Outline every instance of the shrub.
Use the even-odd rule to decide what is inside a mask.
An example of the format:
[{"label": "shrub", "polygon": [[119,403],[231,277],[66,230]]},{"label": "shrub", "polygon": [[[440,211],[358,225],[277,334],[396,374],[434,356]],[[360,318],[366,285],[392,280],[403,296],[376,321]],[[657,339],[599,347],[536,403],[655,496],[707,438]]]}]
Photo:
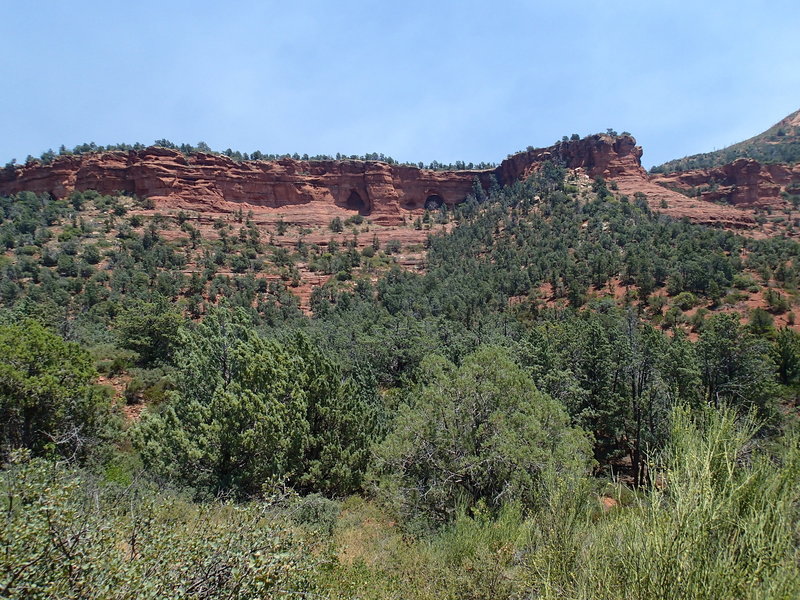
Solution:
[{"label": "shrub", "polygon": [[786,296],[774,289],[770,288],[765,291],[764,297],[770,311],[777,313],[785,313],[790,307],[790,303]]},{"label": "shrub", "polygon": [[571,427],[565,409],[550,397],[538,391],[527,373],[499,348],[485,347],[466,357],[460,368],[439,357],[427,358],[421,367],[425,384],[413,395],[408,404],[400,407],[394,429],[378,449],[377,477],[384,493],[407,516],[419,514],[438,524],[452,520],[460,508],[468,508],[483,504],[493,511],[508,501],[519,501],[524,507],[533,507],[543,499],[544,483],[551,476],[559,477],[582,472],[589,464],[591,453],[590,444],[582,431]]},{"label": "shrub", "polygon": [[365,219],[363,215],[357,214],[347,218],[344,223],[346,225],[359,225],[363,223]]},{"label": "shrub", "polygon": [[284,481],[303,491],[348,493],[358,489],[370,455],[368,451],[376,431],[376,391],[367,380],[343,379],[334,365],[301,335],[284,344],[262,338],[253,332],[243,312],[230,315],[223,311],[212,311],[195,330],[183,336],[177,359],[176,388],[158,410],[146,413],[133,435],[146,467],[153,473],[192,487],[202,494],[230,493],[240,497],[254,496]]},{"label": "shrub", "polygon": [[314,493],[299,499],[292,508],[291,513],[293,521],[319,531],[327,535],[331,535],[341,510],[340,505],[336,502],[318,494]]},{"label": "shrub", "polygon": [[0,456],[12,448],[24,447],[32,450],[35,454],[58,453],[68,456],[78,453],[83,455],[105,435],[105,429],[110,422],[110,404],[107,395],[92,383],[97,377],[90,355],[76,344],[67,342],[32,320],[20,325],[0,326]]},{"label": "shrub", "polygon": [[111,484],[96,484],[86,475],[57,464],[29,458],[18,451],[9,467],[0,474],[0,506],[3,521],[0,530],[0,579],[4,597],[43,600],[53,598],[73,600],[188,598],[290,598],[315,596],[314,572],[320,565],[321,546],[299,536],[277,511],[267,504],[233,505],[219,501],[196,506],[168,492],[157,492],[140,484],[123,487]]},{"label": "shrub", "polygon": [[130,369],[139,359],[139,355],[135,352],[125,349],[116,347],[110,344],[103,344],[92,348],[91,352],[95,360],[95,365],[99,373],[106,375],[117,375]]},{"label": "shrub", "polygon": [[401,244],[399,240],[394,239],[387,241],[384,248],[386,253],[390,255],[400,252],[401,248]]},{"label": "shrub", "polygon": [[673,300],[673,305],[678,307],[684,311],[688,310],[692,308],[698,304],[698,300],[695,295],[690,292],[680,292]]},{"label": "shrub", "polygon": [[745,290],[752,291],[751,288],[755,287],[757,292],[759,288],[760,289],[757,282],[753,276],[748,273],[737,273],[733,278],[732,285],[736,288],[741,290]]}]

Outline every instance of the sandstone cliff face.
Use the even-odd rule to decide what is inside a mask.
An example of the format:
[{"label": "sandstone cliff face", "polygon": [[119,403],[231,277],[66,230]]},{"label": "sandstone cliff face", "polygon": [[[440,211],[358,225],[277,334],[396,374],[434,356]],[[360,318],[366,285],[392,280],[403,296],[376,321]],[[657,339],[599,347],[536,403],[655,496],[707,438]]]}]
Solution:
[{"label": "sandstone cliff face", "polygon": [[638,146],[632,136],[626,135],[615,137],[599,134],[577,140],[559,143],[551,147],[542,149],[531,149],[514,155],[503,161],[498,170],[498,179],[505,184],[527,177],[544,161],[555,160],[562,162],[566,167],[573,169],[582,169],[590,178],[602,177],[608,179],[614,179],[622,175],[631,176],[646,179],[647,175],[641,165],[642,148]]},{"label": "sandstone cliff face", "polygon": [[401,221],[406,213],[437,207],[442,203],[453,205],[463,201],[472,189],[475,177],[488,182],[489,172],[464,171],[442,172],[369,161],[300,161],[292,160],[235,162],[224,156],[200,153],[187,156],[169,149],[152,147],[141,151],[117,152],[60,157],[50,164],[25,166],[0,176],[0,194],[10,194],[24,190],[64,197],[73,191],[93,189],[105,194],[121,192],[147,197],[198,210],[208,206],[218,210],[228,203],[274,208],[318,202],[328,203],[369,215],[378,223],[393,224]]},{"label": "sandstone cliff face", "polygon": [[580,140],[562,142],[548,148],[528,150],[506,158],[495,170],[473,171],[435,171],[371,161],[303,161],[293,160],[236,162],[222,155],[199,153],[186,156],[174,150],[152,147],[138,151],[62,156],[47,165],[35,164],[0,172],[0,194],[6,195],[25,190],[63,198],[73,191],[93,189],[105,194],[121,192],[154,199],[165,206],[213,212],[232,211],[242,205],[278,209],[305,205],[337,207],[358,212],[383,225],[396,225],[425,210],[461,203],[473,189],[476,180],[487,189],[493,178],[505,186],[530,175],[546,160],[556,160],[593,178],[600,177],[617,182],[620,192],[632,196],[638,191],[646,194],[653,209],[669,215],[711,225],[747,229],[755,224],[751,212],[705,201],[720,199],[720,187],[700,198],[690,198],[669,188],[690,188],[706,184],[712,176],[719,181],[732,205],[755,206],[780,196],[780,191],[798,180],[798,172],[776,165],[760,165],[754,161],[739,161],[709,173],[693,172],[651,179],[640,165],[642,151],[631,136],[594,135]]},{"label": "sandstone cliff face", "polygon": [[743,158],[717,168],[687,171],[655,176],[653,181],[666,187],[696,194],[698,198],[707,201],[723,201],[737,207],[748,208],[783,207],[787,203],[780,192],[800,190],[800,165],[774,164],[763,164],[755,160]]},{"label": "sandstone cliff face", "polygon": [[174,150],[152,147],[139,151],[61,156],[49,165],[34,164],[0,175],[0,194],[10,194],[24,190],[64,197],[75,190],[93,189],[105,194],[122,192],[197,208],[233,203],[274,208],[318,202],[329,203],[370,215],[377,223],[392,224],[400,221],[406,213],[437,207],[441,203],[452,205],[462,202],[472,190],[476,177],[485,189],[494,175],[500,183],[507,184],[528,176],[545,160],[559,159],[570,168],[581,168],[590,176],[616,177],[628,173],[640,178],[647,177],[638,161],[642,151],[628,135],[618,138],[598,135],[548,148],[528,151],[509,157],[496,170],[474,171],[436,171],[369,161],[302,161],[292,160],[235,162],[225,156],[201,153],[186,156]]}]

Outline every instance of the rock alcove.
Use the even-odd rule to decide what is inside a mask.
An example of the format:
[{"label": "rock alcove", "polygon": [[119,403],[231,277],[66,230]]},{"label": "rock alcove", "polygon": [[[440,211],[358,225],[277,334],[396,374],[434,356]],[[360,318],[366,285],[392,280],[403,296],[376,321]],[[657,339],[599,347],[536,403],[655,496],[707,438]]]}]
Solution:
[{"label": "rock alcove", "polygon": [[430,211],[439,210],[444,204],[444,200],[440,195],[436,194],[430,194],[426,199],[424,204],[424,208]]},{"label": "rock alcove", "polygon": [[345,205],[347,209],[356,211],[363,216],[368,216],[370,212],[369,208],[357,191],[353,190],[350,194]]}]

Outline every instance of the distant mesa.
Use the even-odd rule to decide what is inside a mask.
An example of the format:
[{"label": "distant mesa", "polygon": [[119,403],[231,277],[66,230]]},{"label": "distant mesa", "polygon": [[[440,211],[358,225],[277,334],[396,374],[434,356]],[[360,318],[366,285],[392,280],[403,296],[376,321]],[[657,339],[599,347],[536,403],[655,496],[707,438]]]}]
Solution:
[{"label": "distant mesa", "polygon": [[[668,215],[710,225],[732,228],[751,228],[755,223],[753,211],[743,210],[786,203],[787,194],[800,192],[800,172],[797,165],[766,164],[749,157],[701,170],[648,173],[641,166],[642,150],[631,135],[596,134],[580,139],[565,140],[547,148],[531,149],[511,155],[494,169],[441,171],[372,160],[302,160],[294,159],[235,161],[224,155],[202,152],[186,154],[174,149],[155,146],[142,149],[57,156],[48,165],[37,162],[0,170],[0,194],[6,195],[24,191],[49,194],[60,199],[75,191],[95,190],[106,195],[120,192],[153,199],[161,206],[213,212],[231,212],[244,205],[277,209],[288,206],[307,206],[310,212],[323,205],[331,205],[368,217],[377,224],[396,226],[414,214],[462,203],[478,186],[487,191],[494,184],[506,185],[528,177],[548,161],[556,161],[591,178],[601,177],[615,182],[620,193],[632,197],[638,193],[645,194],[652,208]],[[761,135],[743,143],[748,148],[760,148],[762,144],[795,143],[800,130],[800,110]]]},{"label": "distant mesa", "polygon": [[402,222],[409,213],[437,210],[463,202],[477,184],[487,191],[494,181],[507,184],[528,176],[547,160],[561,160],[567,167],[584,169],[589,176],[611,177],[633,171],[639,179],[647,177],[639,161],[641,151],[631,136],[613,137],[598,135],[537,150],[530,150],[511,156],[495,169],[441,171],[375,161],[341,160],[306,161],[293,159],[236,162],[223,155],[201,152],[186,155],[174,149],[153,147],[137,150],[58,156],[49,164],[35,163],[4,171],[0,178],[0,194],[10,194],[25,190],[61,198],[73,192],[92,189],[105,194],[120,192],[151,198],[181,208],[224,210],[243,204],[261,207],[278,208],[291,205],[308,205],[312,210],[315,203],[329,203],[371,218],[377,223],[390,225]]}]

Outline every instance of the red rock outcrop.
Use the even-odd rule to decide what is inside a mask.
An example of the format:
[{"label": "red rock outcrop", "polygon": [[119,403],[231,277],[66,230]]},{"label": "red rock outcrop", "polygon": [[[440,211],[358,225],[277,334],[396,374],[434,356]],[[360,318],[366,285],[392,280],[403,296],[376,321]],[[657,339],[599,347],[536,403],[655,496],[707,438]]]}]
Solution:
[{"label": "red rock outcrop", "polygon": [[60,157],[46,165],[35,164],[18,168],[0,175],[0,194],[29,191],[63,197],[75,190],[82,191],[92,189],[104,194],[122,192],[169,202],[174,205],[202,210],[204,206],[219,210],[225,202],[275,208],[319,202],[329,203],[370,215],[376,223],[391,224],[400,223],[406,213],[436,207],[441,203],[452,205],[463,201],[472,188],[475,177],[488,182],[489,171],[436,171],[372,161],[301,161],[293,160],[236,162],[222,155],[198,153],[187,156],[170,149],[151,147],[144,150]]},{"label": "red rock outcrop", "polygon": [[154,146],[138,151],[97,153],[61,156],[48,165],[36,163],[0,173],[0,193],[9,195],[23,190],[63,197],[75,190],[93,189],[105,194],[121,192],[170,201],[177,205],[201,207],[229,202],[276,208],[313,202],[326,202],[370,214],[375,221],[388,224],[400,221],[405,211],[415,211],[442,202],[451,205],[462,202],[472,190],[476,176],[484,187],[488,187],[492,174],[502,183],[510,183],[529,175],[545,160],[558,159],[571,168],[582,168],[591,176],[615,177],[628,173],[642,179],[647,178],[639,161],[641,150],[630,136],[614,137],[598,135],[579,140],[561,143],[549,148],[527,151],[509,157],[495,170],[473,171],[436,171],[372,161],[303,161],[293,160],[236,162],[223,155],[198,153],[187,156],[174,150]]},{"label": "red rock outcrop", "polygon": [[696,195],[701,200],[715,202],[724,201],[736,207],[748,208],[785,207],[787,202],[781,194],[788,189],[797,195],[800,188],[800,164],[791,165],[783,164],[764,164],[752,159],[742,158],[717,168],[686,171],[654,176],[653,181],[665,187]]},{"label": "red rock outcrop", "polygon": [[[708,182],[707,175],[693,172],[651,180],[640,164],[642,151],[631,135],[611,136],[602,134],[560,143],[545,149],[529,149],[506,158],[497,169],[480,171],[436,171],[374,161],[306,161],[292,160],[235,162],[224,155],[201,153],[186,155],[171,149],[152,147],[137,151],[59,156],[51,164],[33,164],[0,171],[0,193],[5,195],[27,190],[63,198],[73,191],[93,189],[105,194],[120,192],[152,198],[171,207],[188,208],[200,211],[233,211],[237,205],[276,208],[305,205],[339,207],[369,215],[377,224],[397,225],[410,216],[443,203],[453,205],[463,201],[472,190],[476,179],[486,189],[494,177],[501,184],[509,184],[532,174],[545,160],[556,160],[591,177],[616,181],[620,192],[632,196],[637,192],[645,193],[654,209],[672,216],[718,226],[744,228],[754,225],[753,214],[736,208],[707,202],[717,197],[690,198],[669,188],[691,188]],[[779,197],[780,191],[797,180],[797,171],[784,172],[778,165],[753,165],[754,161],[738,161],[721,169],[715,175],[723,185],[732,186],[734,202],[753,207],[762,199]]]},{"label": "red rock outcrop", "polygon": [[631,135],[614,136],[599,134],[577,140],[562,142],[545,149],[531,149],[514,155],[505,160],[497,170],[499,179],[505,183],[529,176],[544,160],[558,160],[570,168],[580,170],[592,179],[599,177],[615,182],[620,192],[631,197],[638,192],[645,194],[652,209],[675,218],[686,218],[694,222],[711,226],[740,229],[746,229],[755,226],[755,220],[752,214],[735,208],[695,199],[653,182],[641,165],[642,150]]},{"label": "red rock outcrop", "polygon": [[500,182],[509,183],[528,176],[544,161],[555,160],[572,169],[581,169],[591,178],[602,177],[608,179],[615,179],[623,175],[646,179],[647,175],[641,165],[642,148],[636,145],[635,139],[631,135],[614,136],[599,134],[577,140],[561,142],[551,147],[542,149],[529,149],[511,156],[504,161],[497,170]]}]

